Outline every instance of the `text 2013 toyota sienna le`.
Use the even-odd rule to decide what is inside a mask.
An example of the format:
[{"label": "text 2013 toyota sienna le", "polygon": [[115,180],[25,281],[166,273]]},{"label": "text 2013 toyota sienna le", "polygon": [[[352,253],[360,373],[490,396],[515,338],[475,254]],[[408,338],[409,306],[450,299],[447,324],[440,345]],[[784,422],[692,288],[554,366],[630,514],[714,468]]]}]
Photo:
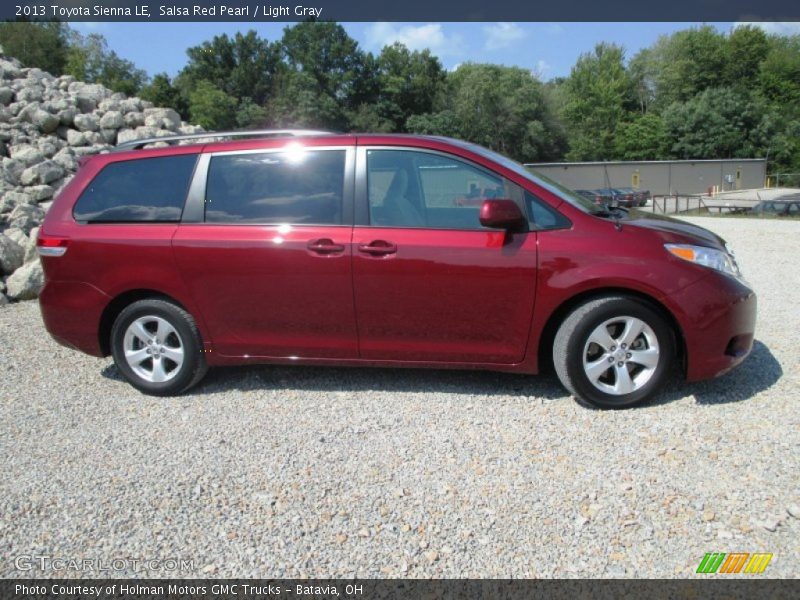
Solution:
[{"label": "text 2013 toyota sienna le", "polygon": [[253,138],[146,149],[143,142],[90,158],[53,204],[39,233],[38,247],[47,280],[40,299],[45,325],[56,341],[95,356],[112,355],[119,370],[132,385],[147,394],[177,395],[201,380],[208,366],[263,363],[484,369],[534,374],[551,359],[562,383],[578,399],[603,408],[628,407],[653,396],[677,365],[688,381],[719,376],[744,360],[753,343],[756,300],[722,239],[700,227],[635,211],[600,207],[487,149],[452,139],[418,136],[324,134],[288,131]]}]

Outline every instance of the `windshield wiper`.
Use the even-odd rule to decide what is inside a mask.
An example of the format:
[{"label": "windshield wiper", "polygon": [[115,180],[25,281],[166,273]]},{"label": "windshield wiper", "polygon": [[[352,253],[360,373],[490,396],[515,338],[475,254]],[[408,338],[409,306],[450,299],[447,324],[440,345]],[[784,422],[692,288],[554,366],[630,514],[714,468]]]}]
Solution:
[{"label": "windshield wiper", "polygon": [[607,203],[604,203],[601,210],[594,214],[598,216],[605,217],[609,217],[617,219],[621,219],[629,213],[629,209],[619,206],[613,206]]},{"label": "windshield wiper", "polygon": [[620,221],[629,213],[628,209],[617,205],[615,206],[605,203],[602,206],[602,210],[595,213],[596,216],[604,218],[611,218],[615,220],[615,227],[618,231],[622,229],[622,225]]}]

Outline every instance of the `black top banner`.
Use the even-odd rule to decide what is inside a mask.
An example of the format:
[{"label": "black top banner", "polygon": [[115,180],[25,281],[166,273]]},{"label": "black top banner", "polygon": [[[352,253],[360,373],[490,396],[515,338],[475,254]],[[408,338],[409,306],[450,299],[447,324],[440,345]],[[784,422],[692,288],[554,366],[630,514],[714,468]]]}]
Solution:
[{"label": "black top banner", "polygon": [[171,2],[152,2],[145,0],[3,0],[0,7],[0,20],[25,19],[69,21],[138,21],[142,22],[187,21],[221,21],[252,22],[320,20],[329,21],[648,21],[679,21],[683,22],[720,21],[800,21],[800,2],[793,0],[671,0],[667,2],[651,2],[640,0],[441,0],[435,3],[428,0],[405,0],[398,2],[385,2],[378,0],[293,0],[289,2],[278,0],[175,0]]}]

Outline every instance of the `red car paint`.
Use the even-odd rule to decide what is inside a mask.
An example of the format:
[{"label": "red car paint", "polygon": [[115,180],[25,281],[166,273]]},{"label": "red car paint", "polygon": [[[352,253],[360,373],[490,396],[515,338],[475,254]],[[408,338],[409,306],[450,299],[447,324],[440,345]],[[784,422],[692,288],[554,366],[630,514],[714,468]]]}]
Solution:
[{"label": "red car paint", "polygon": [[[699,228],[665,221],[630,218],[623,225],[586,213],[552,191],[460,143],[438,138],[390,135],[332,135],[319,137],[238,141],[111,153],[91,157],[57,198],[40,229],[40,244],[63,244],[68,250],[63,256],[42,256],[46,282],[39,300],[46,327],[57,341],[95,356],[108,355],[108,322],[128,299],[158,294],[174,299],[196,318],[208,364],[285,363],[471,368],[537,373],[547,348],[548,334],[570,306],[585,298],[618,290],[650,300],[669,314],[681,346],[688,380],[715,377],[743,361],[753,341],[756,295],[739,280],[674,257],[664,250],[664,243],[717,244]],[[288,144],[347,148],[370,146],[431,149],[468,160],[515,182],[570,220],[571,228],[519,233],[411,228],[383,228],[355,224],[350,214],[341,226],[270,225],[190,223],[78,224],[71,215],[76,200],[98,172],[111,162],[149,157],[279,148]]]}]

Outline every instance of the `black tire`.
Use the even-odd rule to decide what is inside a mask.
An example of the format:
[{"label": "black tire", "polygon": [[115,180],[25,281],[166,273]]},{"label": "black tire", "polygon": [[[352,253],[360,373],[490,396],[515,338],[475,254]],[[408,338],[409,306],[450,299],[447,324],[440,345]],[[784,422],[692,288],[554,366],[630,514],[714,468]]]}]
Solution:
[{"label": "black tire", "polygon": [[[203,351],[202,340],[193,318],[188,312],[171,302],[159,299],[146,299],[132,303],[120,312],[113,325],[111,332],[111,341],[112,356],[119,371],[130,384],[145,394],[160,396],[170,396],[177,395],[187,390],[199,382],[208,370]],[[135,371],[125,357],[125,347],[126,333],[131,324],[142,318],[161,319],[173,328],[171,335],[175,345],[183,349],[183,359],[180,365],[164,356],[165,369],[171,368],[166,381],[150,381]],[[149,364],[152,371],[155,359],[147,358],[140,366],[144,372]],[[163,345],[167,347],[167,340],[163,340]]]},{"label": "black tire", "polygon": [[[628,408],[644,402],[653,397],[661,387],[666,377],[671,373],[675,358],[675,337],[671,326],[659,312],[644,301],[622,296],[614,296],[591,300],[577,307],[561,324],[554,339],[553,358],[555,370],[562,384],[581,404],[606,409]],[[637,337],[631,350],[657,353],[656,365],[646,367],[629,360],[632,355],[643,356],[637,352],[620,354],[624,349],[620,346],[610,346],[615,352],[608,352],[603,346],[588,342],[591,335],[599,329],[611,333],[609,340],[619,343],[626,322],[639,319],[650,328]],[[617,373],[625,374],[620,369],[625,369],[634,383],[630,386],[633,390],[627,393],[619,391],[612,393],[604,390],[617,386]],[[593,384],[584,366],[585,355],[590,366],[596,359],[599,373],[602,368],[600,360],[609,360],[609,367]],[[621,381],[620,390],[624,390],[626,381]],[[611,322],[607,326],[601,329],[601,325]]]}]

